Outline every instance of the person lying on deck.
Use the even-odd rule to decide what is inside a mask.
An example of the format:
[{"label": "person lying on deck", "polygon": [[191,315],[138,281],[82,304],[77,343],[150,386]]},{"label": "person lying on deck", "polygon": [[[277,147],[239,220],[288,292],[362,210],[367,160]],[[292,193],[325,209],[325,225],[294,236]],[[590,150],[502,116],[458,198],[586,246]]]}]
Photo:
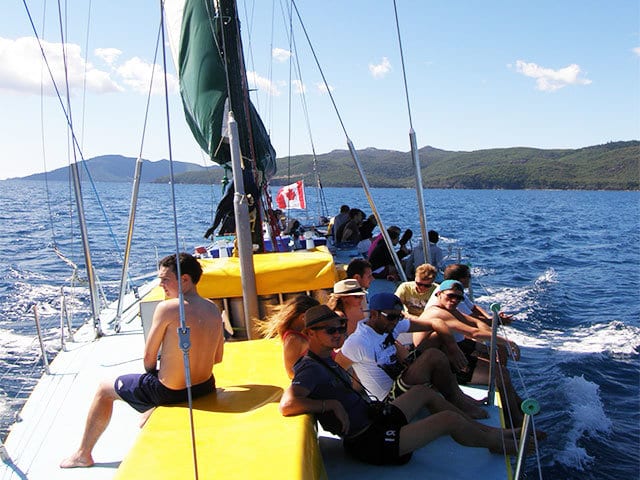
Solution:
[{"label": "person lying on deck", "polygon": [[[151,327],[146,340],[144,354],[144,367],[147,373],[122,375],[113,380],[101,382],[88,414],[85,430],[78,451],[61,462],[60,468],[89,467],[95,464],[91,453],[99,438],[109,424],[115,400],[123,400],[143,414],[144,422],[156,406],[186,402],[187,394],[183,354],[179,344],[178,330],[180,326],[179,311],[179,291],[176,260],[176,255],[170,255],[160,260],[158,277],[167,299],[159,303],[154,313]],[[189,353],[192,397],[196,398],[215,391],[215,380],[212,373],[213,365],[222,361],[223,353],[223,326],[220,311],[214,303],[198,295],[196,287],[202,273],[201,266],[194,257],[186,253],[180,253],[179,257],[186,326],[190,329],[191,346]],[[161,345],[163,350],[159,369],[157,369],[158,355]]]},{"label": "person lying on deck", "polygon": [[[492,334],[491,328],[481,321],[475,318],[461,313],[457,308],[458,304],[463,300],[463,285],[455,280],[444,280],[436,290],[436,303],[426,308],[419,319],[427,321],[443,321],[453,333],[460,335],[458,345],[465,355],[469,364],[467,371],[456,374],[459,383],[466,383],[488,385],[489,377],[489,370],[488,355],[477,349],[476,344],[490,342]],[[518,425],[522,423],[523,416],[520,406],[522,401],[512,384],[509,372],[503,362],[498,361],[496,377],[496,384],[505,403],[509,414],[506,419],[507,423],[511,425]],[[519,360],[520,352],[517,344],[498,336],[496,340],[507,351],[511,351],[515,360]],[[419,343],[424,340],[422,332],[415,332],[412,340]]]},{"label": "person lying on deck", "polygon": [[278,306],[275,311],[265,322],[261,322],[259,328],[260,332],[265,338],[269,338],[279,336],[283,344],[283,357],[285,368],[290,379],[294,374],[293,366],[301,357],[305,355],[308,349],[308,340],[306,336],[302,331],[304,330],[304,315],[307,310],[312,307],[320,304],[318,300],[305,294],[301,294]]},{"label": "person lying on deck", "polygon": [[[290,386],[283,394],[279,407],[283,416],[293,416],[308,413],[314,414],[325,429],[342,437],[346,452],[362,461],[374,464],[403,464],[409,461],[413,451],[441,436],[448,435],[462,445],[487,448],[493,452],[515,453],[517,448],[514,432],[486,426],[472,420],[433,390],[423,385],[414,386],[403,395],[390,403],[376,406],[365,393],[354,388],[350,376],[331,358],[333,350],[341,347],[346,329],[345,320],[325,305],[310,308],[305,315],[305,332],[309,340],[309,351],[295,366],[295,375]],[[411,421],[424,406],[433,414],[416,421]]]}]

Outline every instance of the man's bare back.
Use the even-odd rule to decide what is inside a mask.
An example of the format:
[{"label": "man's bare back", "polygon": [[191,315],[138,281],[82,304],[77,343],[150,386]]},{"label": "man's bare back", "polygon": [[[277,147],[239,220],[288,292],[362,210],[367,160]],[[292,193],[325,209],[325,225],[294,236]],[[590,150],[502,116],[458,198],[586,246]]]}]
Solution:
[{"label": "man's bare back", "polygon": [[[61,462],[60,468],[89,467],[95,464],[92,455],[93,448],[109,423],[112,414],[114,401],[123,399],[142,414],[144,423],[155,406],[186,401],[184,356],[180,346],[178,331],[180,320],[179,290],[181,289],[184,302],[185,323],[189,330],[190,349],[188,350],[193,398],[207,394],[214,390],[213,365],[222,361],[223,351],[223,329],[220,311],[214,303],[199,296],[195,288],[203,271],[194,256],[184,253],[179,255],[181,275],[180,285],[177,274],[177,256],[168,256],[160,261],[158,278],[167,298],[157,306],[146,341],[143,361],[146,374],[132,374],[119,376],[115,381],[104,381],[99,386],[89,411],[81,443],[75,453]],[[155,375],[159,350],[162,345],[162,354],[158,376]]]},{"label": "man's bare back", "polygon": [[[177,297],[177,280],[172,272],[165,267],[161,267],[159,276],[165,292],[169,298],[158,305],[154,314],[152,325],[146,343],[144,365],[148,372],[155,369],[157,355],[162,344],[162,349],[158,377],[162,384],[171,389],[183,389],[186,385],[184,371],[183,354],[179,344],[178,329],[180,325],[179,310],[179,302]],[[190,344],[189,355],[191,375],[191,383],[195,385],[208,379],[212,374],[213,364],[221,362],[223,353],[223,327],[220,311],[214,303],[198,295],[195,286],[187,275],[183,275],[183,290],[185,322],[190,331]]]}]

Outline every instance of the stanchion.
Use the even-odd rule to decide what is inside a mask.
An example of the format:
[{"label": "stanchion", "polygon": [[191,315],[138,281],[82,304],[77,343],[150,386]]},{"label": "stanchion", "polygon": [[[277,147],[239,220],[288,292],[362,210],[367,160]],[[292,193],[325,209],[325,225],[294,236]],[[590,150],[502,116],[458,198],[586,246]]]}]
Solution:
[{"label": "stanchion", "polygon": [[522,402],[521,407],[522,411],[524,414],[519,445],[515,471],[514,480],[518,480],[522,471],[522,467],[525,459],[526,454],[530,423],[531,417],[539,412],[540,408],[538,402],[534,399],[527,399]]},{"label": "stanchion", "polygon": [[33,310],[35,321],[39,342],[42,354],[43,362],[45,371],[48,375],[50,373],[48,360],[44,343],[43,339],[40,325],[40,321],[37,310],[37,305],[33,305]]}]

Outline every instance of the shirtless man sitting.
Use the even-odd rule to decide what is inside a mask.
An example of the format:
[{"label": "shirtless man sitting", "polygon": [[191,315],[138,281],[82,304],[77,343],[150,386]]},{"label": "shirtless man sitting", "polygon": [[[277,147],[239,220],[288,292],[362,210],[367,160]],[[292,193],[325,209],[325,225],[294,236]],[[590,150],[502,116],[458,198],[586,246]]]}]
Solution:
[{"label": "shirtless man sitting", "polygon": [[[445,323],[452,333],[456,333],[467,339],[458,343],[465,354],[469,363],[468,368],[463,371],[456,369],[458,382],[465,383],[488,385],[489,377],[489,364],[486,356],[475,354],[475,342],[490,342],[492,334],[490,327],[477,318],[466,315],[457,310],[457,306],[464,298],[464,289],[462,283],[455,280],[445,280],[435,291],[436,303],[426,308],[419,318],[424,321],[435,321],[439,320]],[[509,415],[506,420],[508,425],[520,425],[523,417],[520,406],[522,401],[512,384],[509,372],[502,362],[497,364],[496,384],[507,407]],[[516,362],[520,357],[520,351],[517,344],[499,336],[496,339],[498,345],[504,346],[506,350],[511,352]],[[413,336],[414,342],[421,343],[424,339],[423,332],[415,332]],[[465,344],[470,341],[472,349],[467,349]]]},{"label": "shirtless man sitting", "polygon": [[[147,417],[154,407],[161,405],[185,402],[187,394],[183,354],[179,344],[178,330],[180,326],[179,311],[179,290],[175,255],[169,255],[159,262],[159,279],[167,299],[157,305],[146,342],[144,353],[145,374],[128,374],[100,384],[90,408],[80,446],[74,454],[61,462],[60,468],[87,467],[93,466],[92,450],[109,423],[115,400],[123,400]],[[215,391],[215,380],[212,373],[213,365],[222,361],[223,351],[223,329],[220,311],[214,303],[198,295],[196,285],[203,271],[194,257],[182,252],[179,257],[186,326],[190,329],[191,348],[189,352],[192,397],[196,398]],[[159,371],[157,367],[158,353],[162,345],[162,354]]]}]

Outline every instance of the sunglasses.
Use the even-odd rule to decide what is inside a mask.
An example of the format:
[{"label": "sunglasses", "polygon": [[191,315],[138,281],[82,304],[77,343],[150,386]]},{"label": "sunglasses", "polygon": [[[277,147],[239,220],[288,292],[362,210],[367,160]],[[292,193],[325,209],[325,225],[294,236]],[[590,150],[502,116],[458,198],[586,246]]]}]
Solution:
[{"label": "sunglasses", "polygon": [[381,311],[380,310],[380,314],[385,317],[388,321],[395,321],[399,320],[403,317],[403,313],[388,313]]},{"label": "sunglasses", "polygon": [[336,333],[342,334],[346,333],[347,327],[345,326],[341,326],[337,327],[313,327],[310,329],[315,330],[324,330],[328,335],[332,335]]},{"label": "sunglasses", "polygon": [[426,283],[418,282],[416,281],[415,283],[416,285],[424,288],[428,288],[432,287],[433,283]]},{"label": "sunglasses", "polygon": [[447,293],[446,295],[445,293],[445,297],[450,300],[462,301],[463,300],[463,296],[458,294],[451,293]]}]

